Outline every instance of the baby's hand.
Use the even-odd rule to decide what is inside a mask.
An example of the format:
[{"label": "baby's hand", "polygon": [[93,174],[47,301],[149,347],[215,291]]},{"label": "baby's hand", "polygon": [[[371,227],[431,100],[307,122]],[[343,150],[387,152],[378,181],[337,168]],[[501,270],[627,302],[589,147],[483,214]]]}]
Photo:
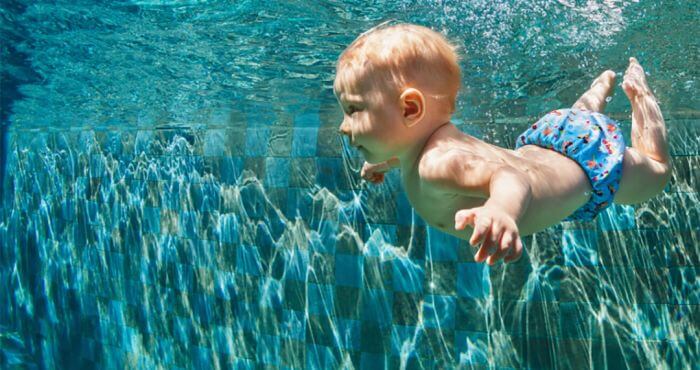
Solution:
[{"label": "baby's hand", "polygon": [[505,257],[503,261],[507,263],[517,261],[520,257],[523,250],[523,246],[519,236],[518,227],[512,217],[500,210],[487,207],[475,207],[477,208],[466,209],[458,211],[455,215],[455,230],[463,230],[469,223],[474,229],[469,242],[473,246],[477,246],[481,242],[481,246],[475,257],[475,262],[482,262],[488,258],[487,263],[491,265],[495,264],[498,259]]},{"label": "baby's hand", "polygon": [[390,170],[392,167],[388,162],[384,162],[376,164],[372,164],[365,162],[361,171],[361,177],[368,181],[373,182],[371,183],[379,184],[383,182],[385,177],[384,173]]}]

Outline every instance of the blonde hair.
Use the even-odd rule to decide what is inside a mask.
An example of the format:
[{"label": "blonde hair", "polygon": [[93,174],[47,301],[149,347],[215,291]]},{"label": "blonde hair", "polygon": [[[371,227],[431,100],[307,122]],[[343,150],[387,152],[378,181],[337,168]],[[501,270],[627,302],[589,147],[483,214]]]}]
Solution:
[{"label": "blonde hair", "polygon": [[[336,76],[334,87],[337,91],[342,86],[353,86],[361,81],[377,84],[388,84],[397,94],[405,88],[414,86],[431,94],[448,99],[450,112],[454,111],[456,96],[461,84],[461,76],[456,49],[443,35],[426,27],[410,24],[387,25],[386,21],[362,34],[348,46],[340,56],[336,65]],[[370,75],[374,81],[363,81]]]}]

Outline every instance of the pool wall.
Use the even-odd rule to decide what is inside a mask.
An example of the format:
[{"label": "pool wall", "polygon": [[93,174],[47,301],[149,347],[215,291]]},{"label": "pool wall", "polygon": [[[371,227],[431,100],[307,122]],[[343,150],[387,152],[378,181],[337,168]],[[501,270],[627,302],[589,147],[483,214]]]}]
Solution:
[{"label": "pool wall", "polygon": [[[347,168],[359,168],[360,159],[343,155],[335,124],[318,112],[305,112],[278,124],[226,113],[237,125],[148,129],[9,130],[9,149],[0,221],[0,365],[24,364],[30,367],[169,368],[213,367],[326,368],[395,368],[401,365],[438,369],[446,366],[560,368],[685,367],[700,360],[698,346],[700,241],[700,198],[700,120],[690,117],[667,120],[674,164],[673,180],[662,195],[635,207],[615,206],[590,223],[563,223],[524,239],[527,253],[517,264],[488,267],[473,261],[473,252],[465,243],[427,227],[411,209],[394,172],[382,186],[364,186]],[[462,130],[508,147],[528,123],[524,121],[460,124]]]}]

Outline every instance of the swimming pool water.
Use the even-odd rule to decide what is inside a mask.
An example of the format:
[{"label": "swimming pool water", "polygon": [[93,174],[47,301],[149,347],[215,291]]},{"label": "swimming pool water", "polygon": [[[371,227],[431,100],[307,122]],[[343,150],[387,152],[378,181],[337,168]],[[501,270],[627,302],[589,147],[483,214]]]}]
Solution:
[{"label": "swimming pool water", "polygon": [[[557,368],[690,368],[698,361],[700,235],[699,178],[698,30],[693,25],[700,8],[689,1],[633,2],[339,1],[302,2],[142,1],[95,3],[6,1],[2,6],[2,201],[0,211],[0,367],[55,368]],[[502,146],[514,148],[514,139],[543,112],[571,104],[597,74],[610,67],[622,73],[628,56],[638,55],[665,113],[675,168],[672,183],[656,199],[631,207],[615,206],[590,223],[563,223],[524,239],[527,253],[516,265],[477,265],[467,244],[429,227],[413,212],[394,172],[381,187],[359,181],[360,157],[343,144],[336,131],[342,115],[332,94],[333,60],[357,34],[387,18],[425,24],[445,32],[460,48],[464,78],[455,121],[464,132]],[[629,106],[619,88],[607,109],[629,137]]]}]

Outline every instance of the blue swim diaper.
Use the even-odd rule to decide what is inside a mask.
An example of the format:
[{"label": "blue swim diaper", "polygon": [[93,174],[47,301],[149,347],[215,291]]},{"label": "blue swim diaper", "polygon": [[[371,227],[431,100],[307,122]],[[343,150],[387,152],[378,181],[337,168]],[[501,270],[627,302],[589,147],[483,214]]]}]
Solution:
[{"label": "blue swim diaper", "polygon": [[588,202],[564,220],[592,220],[602,211],[611,205],[622,175],[623,157],[626,146],[622,134],[616,121],[600,113],[582,109],[561,109],[552,111],[543,117],[517,138],[516,149],[525,145],[535,145],[545,148],[554,150],[576,161],[583,169],[589,178],[592,188],[592,195]]}]

